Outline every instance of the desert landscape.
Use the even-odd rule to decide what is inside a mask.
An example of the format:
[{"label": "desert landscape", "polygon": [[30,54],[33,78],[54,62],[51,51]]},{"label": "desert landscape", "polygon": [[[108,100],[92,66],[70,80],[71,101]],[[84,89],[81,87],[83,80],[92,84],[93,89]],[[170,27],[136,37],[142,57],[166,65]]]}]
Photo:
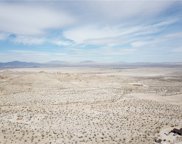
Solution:
[{"label": "desert landscape", "polygon": [[124,68],[109,68],[99,67],[95,68],[79,67],[63,67],[61,68],[34,68],[0,69],[0,144],[91,144],[151,144],[155,143],[168,144],[182,144],[182,135],[169,132],[175,128],[178,129],[182,128],[182,67],[146,67]]}]

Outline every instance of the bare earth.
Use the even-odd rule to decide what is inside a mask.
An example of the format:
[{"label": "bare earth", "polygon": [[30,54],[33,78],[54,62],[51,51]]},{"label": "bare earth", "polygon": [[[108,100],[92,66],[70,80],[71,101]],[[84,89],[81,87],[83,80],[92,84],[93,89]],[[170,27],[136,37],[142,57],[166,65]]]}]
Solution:
[{"label": "bare earth", "polygon": [[94,68],[36,68],[34,69],[22,69],[0,70],[0,144],[24,144],[28,143],[39,144],[117,144],[151,144],[156,143],[155,141],[160,139],[163,144],[182,144],[182,136],[167,133],[174,128],[182,128],[182,69],[178,68],[146,68],[124,69]]}]

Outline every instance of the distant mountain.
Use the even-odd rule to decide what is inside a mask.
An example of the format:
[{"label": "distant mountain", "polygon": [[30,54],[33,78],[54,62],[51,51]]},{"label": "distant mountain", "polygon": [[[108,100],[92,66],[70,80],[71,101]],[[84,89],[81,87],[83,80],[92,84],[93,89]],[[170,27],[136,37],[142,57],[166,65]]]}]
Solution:
[{"label": "distant mountain", "polygon": [[90,60],[86,60],[84,61],[80,61],[80,63],[95,63],[95,61]]},{"label": "distant mountain", "polygon": [[69,64],[69,62],[65,61],[61,61],[55,60],[53,61],[48,62],[45,64]]},{"label": "distant mountain", "polygon": [[28,62],[16,61],[0,63],[0,68],[30,68],[47,67],[81,67],[87,66],[94,67],[107,67],[120,69],[125,68],[129,68],[146,67],[182,67],[182,63],[180,62],[172,62],[166,63],[168,62],[162,63],[149,63],[145,62],[127,63],[122,63],[124,62],[118,63],[99,63],[94,61],[88,60],[79,62],[71,63],[64,61],[51,61],[46,63],[42,63]]},{"label": "distant mountain", "polygon": [[96,64],[96,62],[94,61],[88,60],[83,61],[79,62],[79,64]]},{"label": "distant mountain", "polygon": [[28,62],[14,61],[10,62],[0,63],[0,68],[17,68],[32,67],[39,67],[43,64],[38,63]]}]

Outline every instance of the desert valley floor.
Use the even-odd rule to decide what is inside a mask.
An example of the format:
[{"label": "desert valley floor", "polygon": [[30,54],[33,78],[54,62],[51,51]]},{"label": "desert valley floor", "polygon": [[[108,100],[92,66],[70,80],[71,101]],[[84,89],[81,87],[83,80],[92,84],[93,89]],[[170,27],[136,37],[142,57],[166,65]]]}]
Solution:
[{"label": "desert valley floor", "polygon": [[182,136],[172,133],[168,133],[174,128],[182,128],[182,68],[167,68],[147,67],[121,69],[107,68],[68,68],[38,68],[4,69],[0,70],[0,144],[90,144],[151,144],[155,143],[170,144],[182,144]]}]

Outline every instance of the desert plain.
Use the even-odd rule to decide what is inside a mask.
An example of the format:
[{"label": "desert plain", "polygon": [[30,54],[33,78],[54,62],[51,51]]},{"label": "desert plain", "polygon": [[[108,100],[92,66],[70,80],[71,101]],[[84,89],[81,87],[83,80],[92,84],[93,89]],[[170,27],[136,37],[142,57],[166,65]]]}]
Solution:
[{"label": "desert plain", "polygon": [[124,68],[106,68],[66,67],[60,68],[34,68],[0,69],[0,144],[152,144],[156,143],[167,144],[182,144],[182,136],[172,133],[168,133],[174,128],[182,128],[182,68],[178,67],[146,67]]}]

